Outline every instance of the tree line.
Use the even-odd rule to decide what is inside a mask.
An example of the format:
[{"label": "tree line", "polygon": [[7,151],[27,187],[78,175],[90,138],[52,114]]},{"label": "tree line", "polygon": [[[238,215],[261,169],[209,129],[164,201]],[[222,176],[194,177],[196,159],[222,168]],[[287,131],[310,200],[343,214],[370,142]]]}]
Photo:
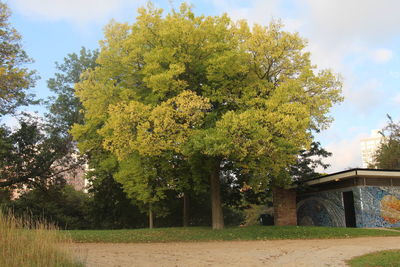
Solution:
[{"label": "tree line", "polygon": [[[245,218],[245,211],[253,205],[267,205],[271,200],[271,188],[290,186],[295,180],[316,177],[316,166],[328,167],[314,156],[326,157],[330,155],[313,139],[313,134],[327,128],[332,120],[328,113],[331,107],[342,100],[340,77],[329,70],[320,70],[310,61],[310,54],[306,49],[307,42],[297,34],[284,31],[282,23],[272,22],[267,26],[255,25],[251,27],[244,20],[234,21],[226,14],[219,16],[197,16],[186,3],[166,14],[150,4],[140,9],[136,21],[132,24],[112,22],[105,27],[104,38],[100,43],[100,49],[92,51],[82,48],[80,52],[67,55],[62,63],[56,63],[57,73],[46,83],[55,96],[39,102],[47,107],[48,113],[41,119],[27,114],[20,116],[20,126],[15,132],[3,125],[0,130],[0,154],[1,158],[0,185],[3,191],[20,188],[32,189],[10,204],[20,210],[27,208],[61,223],[64,227],[81,228],[87,227],[108,228],[153,226],[156,217],[159,225],[211,225],[215,229],[221,229],[226,224],[240,224]],[[38,103],[28,92],[38,77],[24,66],[31,61],[21,47],[21,38],[8,22],[9,11],[6,5],[1,3],[1,45],[9,49],[0,49],[2,61],[0,67],[1,84],[0,107],[1,116],[14,114],[19,106]],[[86,176],[90,183],[89,194],[75,192],[65,184],[64,174],[85,163],[89,166]]]}]

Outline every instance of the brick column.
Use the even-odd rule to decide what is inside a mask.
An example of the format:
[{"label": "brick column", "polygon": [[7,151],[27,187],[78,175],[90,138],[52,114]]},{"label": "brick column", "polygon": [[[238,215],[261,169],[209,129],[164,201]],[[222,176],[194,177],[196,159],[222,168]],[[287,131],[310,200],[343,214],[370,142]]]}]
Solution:
[{"label": "brick column", "polygon": [[274,224],[277,226],[297,225],[297,221],[296,198],[296,192],[295,190],[279,188],[273,188],[273,195],[274,217]]}]

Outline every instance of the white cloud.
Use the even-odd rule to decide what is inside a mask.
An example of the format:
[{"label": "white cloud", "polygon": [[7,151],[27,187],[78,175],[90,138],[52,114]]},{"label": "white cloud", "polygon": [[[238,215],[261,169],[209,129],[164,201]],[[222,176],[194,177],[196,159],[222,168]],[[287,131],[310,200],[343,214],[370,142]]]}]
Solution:
[{"label": "white cloud", "polygon": [[139,1],[125,0],[10,0],[16,10],[24,15],[44,20],[57,21],[64,20],[78,24],[84,24],[101,21],[109,18],[128,5],[133,2],[137,2]]},{"label": "white cloud", "polygon": [[357,84],[354,82],[348,81],[347,85],[344,88],[343,92],[345,99],[345,104],[349,105],[355,108],[358,112],[363,113],[367,113],[372,110],[377,108],[382,103],[376,100],[384,98],[384,92],[381,88],[381,84],[378,80],[374,79],[370,79],[363,84]]},{"label": "white cloud", "polygon": [[324,162],[329,163],[331,166],[326,170],[318,170],[321,171],[330,173],[335,172],[342,171],[346,169],[351,168],[361,167],[362,162],[361,157],[361,153],[360,140],[368,136],[367,134],[361,134],[352,139],[344,139],[340,141],[330,143],[325,146],[325,149],[333,154],[330,158],[324,160]]},{"label": "white cloud", "polygon": [[388,61],[392,59],[393,55],[393,51],[392,51],[388,49],[378,49],[374,51],[373,50],[372,56],[373,60],[378,63],[383,63]]},{"label": "white cloud", "polygon": [[397,15],[400,8],[400,1],[396,0],[354,0],[350,1],[346,0],[325,1],[317,0],[298,0],[299,2],[307,4],[308,8],[305,15],[311,20],[312,27],[319,31],[320,36],[334,41],[340,39],[366,40],[374,42],[379,42],[385,38],[392,37],[394,32],[399,32],[400,16]]},{"label": "white cloud", "polygon": [[5,124],[5,125],[13,130],[16,130],[20,125],[18,119],[16,117],[8,115],[7,115],[3,117],[2,117],[0,122],[2,123],[0,124]]},{"label": "white cloud", "polygon": [[231,18],[235,20],[242,19],[246,19],[250,24],[254,24],[254,23],[266,25],[274,18],[279,19],[281,14],[279,10],[279,5],[282,0],[270,0],[266,1],[262,0],[254,0],[246,1],[246,7],[240,6],[240,1],[224,0],[212,0],[213,4],[218,8],[229,14]]}]

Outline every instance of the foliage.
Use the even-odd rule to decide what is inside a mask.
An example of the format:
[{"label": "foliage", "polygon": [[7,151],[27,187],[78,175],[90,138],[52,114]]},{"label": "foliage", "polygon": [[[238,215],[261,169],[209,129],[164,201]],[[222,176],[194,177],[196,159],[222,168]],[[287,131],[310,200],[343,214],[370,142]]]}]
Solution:
[{"label": "foliage", "polygon": [[7,188],[0,188],[0,209],[2,205],[9,203],[9,202],[11,198],[11,191]]},{"label": "foliage", "polygon": [[292,226],[250,226],[248,227],[228,227],[225,229],[214,231],[208,227],[165,228],[145,229],[123,230],[76,230],[66,231],[70,235],[74,242],[78,242],[121,243],[137,243],[160,242],[204,241],[241,240],[260,240],[283,239],[304,239],[327,238],[343,238],[369,236],[400,236],[399,232],[385,231],[374,229],[348,228],[330,227]]},{"label": "foliage", "polygon": [[33,103],[33,95],[26,93],[28,89],[33,86],[36,79],[35,72],[31,71],[24,67],[25,64],[32,62],[23,49],[21,42],[21,37],[8,21],[11,14],[10,10],[4,2],[0,0],[0,117],[3,115],[13,113],[18,106]]},{"label": "foliage", "polygon": [[0,210],[0,266],[16,267],[23,266],[53,266],[74,267],[83,266],[85,265],[72,258],[67,251],[61,248],[60,243],[66,244],[70,244],[71,240],[60,234],[53,225],[47,223],[42,221],[35,221],[27,217],[25,219],[17,218],[11,213]]},{"label": "foliage", "polygon": [[385,169],[400,169],[400,123],[394,123],[391,117],[388,114],[388,124],[383,128],[381,132],[383,139],[374,156],[374,163],[370,164],[370,167]]},{"label": "foliage", "polygon": [[[219,200],[219,182],[220,168],[224,161],[231,162],[244,173],[250,173],[248,183],[258,190],[266,189],[272,183],[284,184],[290,182],[287,167],[295,161],[298,152],[311,144],[311,131],[325,129],[331,120],[326,114],[333,104],[341,101],[341,82],[330,70],[319,71],[311,64],[309,52],[305,52],[306,41],[295,34],[283,31],[280,23],[273,22],[267,27],[256,25],[251,29],[245,21],[234,22],[226,15],[212,17],[196,16],[187,5],[183,4],[179,10],[163,16],[162,11],[151,6],[139,9],[139,15],[134,25],[111,23],[106,27],[105,35],[97,61],[98,67],[85,73],[82,81],[76,85],[76,92],[84,107],[84,123],[74,125],[72,132],[79,144],[79,148],[85,153],[101,146],[114,154],[121,163],[120,169],[126,179],[121,181],[127,193],[145,202],[162,200],[162,192],[171,177],[157,175],[160,162],[171,154],[183,158],[189,162],[191,157],[202,158],[212,182],[210,190],[213,195],[214,218],[222,218]],[[143,170],[137,169],[145,161],[156,165],[148,167],[149,172],[138,174]],[[133,177],[144,177],[141,184]],[[122,164],[125,160],[131,164]],[[135,186],[129,186],[134,180]]]},{"label": "foliage", "polygon": [[291,177],[296,181],[312,179],[320,175],[320,174],[316,172],[316,168],[321,167],[325,169],[329,167],[329,164],[324,164],[321,159],[329,157],[333,154],[327,151],[321,147],[320,143],[315,141],[311,143],[310,149],[306,150],[305,149],[301,150],[295,164],[291,165],[290,170]]},{"label": "foliage", "polygon": [[265,205],[258,205],[252,204],[254,205],[250,205],[250,207],[245,210],[245,215],[244,226],[259,225],[260,223],[260,217],[262,214],[266,214],[273,215],[272,208]]},{"label": "foliage", "polygon": [[[79,122],[77,116],[80,105],[78,100],[73,94],[72,84],[78,81],[80,73],[90,67],[93,67],[96,52],[86,51],[83,47],[79,57],[75,54],[71,54],[66,57],[64,64],[57,64],[57,68],[62,73],[57,73],[55,78],[49,80],[48,84],[51,90],[59,95],[48,102],[51,113],[44,119],[25,114],[19,118],[20,127],[16,131],[12,132],[4,126],[0,128],[0,173],[2,180],[0,183],[0,187],[28,187],[26,188],[39,187],[44,188],[50,185],[63,183],[63,175],[68,172],[72,172],[83,164],[83,159],[76,156],[76,148],[68,132],[69,129],[73,123]],[[16,51],[20,44],[15,44],[16,62],[22,63],[26,56],[23,51]],[[21,68],[21,73],[26,70]],[[19,38],[15,37],[18,42]]]},{"label": "foliage", "polygon": [[107,229],[130,228],[138,228],[145,227],[147,222],[145,217],[141,212],[137,206],[133,205],[132,200],[128,199],[122,188],[121,184],[115,181],[112,175],[108,172],[100,169],[101,170],[93,170],[88,173],[88,178],[91,183],[91,187],[89,188],[89,192],[92,196],[89,206],[88,215],[91,221],[92,228],[97,229]]},{"label": "foliage", "polygon": [[74,85],[80,81],[80,77],[85,71],[96,67],[97,50],[92,51],[82,47],[79,53],[72,53],[67,55],[61,63],[56,63],[57,72],[47,81],[48,87],[55,95],[47,100],[48,110],[47,119],[53,126],[59,130],[59,135],[63,138],[65,147],[65,160],[72,157],[78,160],[80,166],[88,162],[91,169],[86,175],[90,182],[89,193],[91,197],[87,204],[85,211],[85,218],[76,223],[75,227],[110,228],[118,228],[143,227],[143,216],[122,191],[120,184],[114,181],[113,174],[117,169],[113,164],[112,157],[100,149],[86,153],[85,155],[78,155],[75,142],[73,142],[69,132],[73,123],[82,123],[83,120],[82,105],[79,100],[75,95]]},{"label": "foliage", "polygon": [[55,96],[50,97],[48,101],[47,101],[49,112],[48,116],[53,124],[61,128],[64,134],[67,134],[71,127],[75,123],[82,123],[83,117],[81,109],[83,108],[79,100],[75,95],[74,84],[79,82],[82,73],[89,69],[95,68],[96,64],[95,62],[99,52],[96,50],[92,51],[82,47],[79,54],[73,53],[67,55],[61,64],[56,62],[56,68],[59,72],[55,73],[54,77],[49,79],[47,82],[48,87],[51,92],[55,93]]},{"label": "foliage", "polygon": [[34,189],[23,194],[16,200],[10,204],[16,215],[22,215],[28,212],[34,220],[44,219],[49,222],[56,225],[62,229],[86,229],[91,227],[88,215],[89,196],[81,191],[77,191],[71,186],[67,185],[62,187],[51,187],[44,189]]},{"label": "foliage", "polygon": [[16,131],[12,132],[4,128],[1,144],[0,153],[0,175],[3,179],[0,182],[0,187],[29,187],[27,188],[39,187],[43,188],[49,185],[63,183],[62,174],[80,164],[80,162],[72,157],[64,158],[67,153],[64,140],[58,133],[58,131],[40,120],[31,116],[21,117],[19,122],[20,126]]},{"label": "foliage", "polygon": [[349,266],[354,267],[378,266],[383,267],[395,267],[399,265],[400,259],[400,250],[385,250],[387,251],[382,251],[371,253],[364,255],[356,257],[348,261]]}]

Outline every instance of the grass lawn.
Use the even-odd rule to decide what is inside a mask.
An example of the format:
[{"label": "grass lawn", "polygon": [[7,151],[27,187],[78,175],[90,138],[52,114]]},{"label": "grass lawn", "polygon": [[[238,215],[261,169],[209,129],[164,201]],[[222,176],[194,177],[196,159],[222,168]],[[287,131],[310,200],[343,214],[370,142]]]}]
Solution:
[{"label": "grass lawn", "polygon": [[74,242],[100,242],[123,243],[158,242],[189,241],[212,241],[235,240],[261,240],[284,239],[307,239],[330,238],[343,238],[373,236],[400,236],[400,232],[388,231],[373,229],[345,228],[322,227],[276,226],[252,226],[250,227],[236,227],[226,228],[222,230],[212,230],[211,228],[203,227],[173,228],[140,229],[124,230],[70,230],[64,232],[68,233]]},{"label": "grass lawn", "polygon": [[400,266],[400,250],[388,250],[384,251],[376,252],[357,257],[354,258],[348,261],[348,264],[352,267],[370,267],[374,266],[387,267],[395,267]]}]

